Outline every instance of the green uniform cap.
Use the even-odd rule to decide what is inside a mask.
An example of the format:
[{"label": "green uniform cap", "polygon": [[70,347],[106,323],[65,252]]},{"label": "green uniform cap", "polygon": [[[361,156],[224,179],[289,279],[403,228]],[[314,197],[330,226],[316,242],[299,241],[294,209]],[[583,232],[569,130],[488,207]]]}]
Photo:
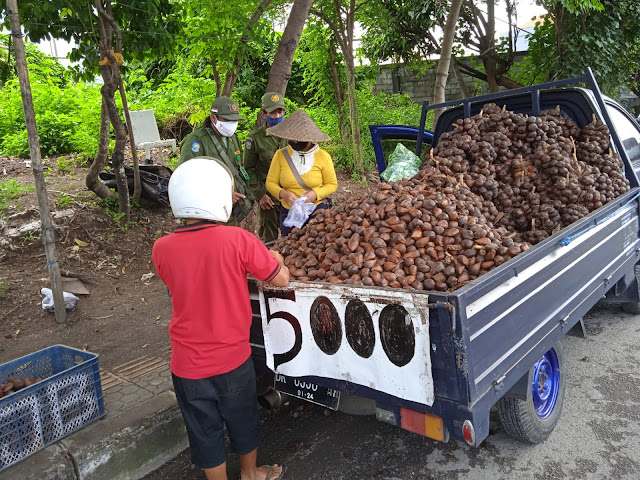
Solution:
[{"label": "green uniform cap", "polygon": [[286,110],[284,99],[282,95],[276,92],[267,92],[262,98],[262,107],[268,114],[275,110],[281,108]]},{"label": "green uniform cap", "polygon": [[239,109],[237,103],[230,98],[225,96],[220,96],[213,101],[211,108],[211,113],[224,118],[228,120],[245,120],[239,113]]}]

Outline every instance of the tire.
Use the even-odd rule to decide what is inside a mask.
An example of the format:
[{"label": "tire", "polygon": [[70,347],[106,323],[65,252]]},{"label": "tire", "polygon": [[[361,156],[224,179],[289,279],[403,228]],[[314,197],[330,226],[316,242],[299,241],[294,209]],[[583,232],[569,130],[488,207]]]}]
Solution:
[{"label": "tire", "polygon": [[624,303],[622,304],[622,308],[626,313],[635,314],[640,314],[640,303],[635,302],[637,303]]},{"label": "tire", "polygon": [[[551,433],[555,427],[561,415],[566,385],[566,374],[563,350],[560,342],[556,342],[555,346],[538,360],[529,373],[529,378],[533,380],[529,386],[531,390],[527,400],[523,400],[504,396],[497,404],[499,416],[504,429],[511,437],[526,443],[537,444],[543,442]],[[538,383],[541,374],[546,377],[543,385],[547,388],[541,392]]]}]

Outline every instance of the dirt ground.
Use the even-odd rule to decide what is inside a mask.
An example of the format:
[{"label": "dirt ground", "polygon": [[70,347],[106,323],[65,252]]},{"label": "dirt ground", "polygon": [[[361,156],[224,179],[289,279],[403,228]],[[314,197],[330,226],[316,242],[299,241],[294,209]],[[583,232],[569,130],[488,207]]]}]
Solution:
[{"label": "dirt ground", "polygon": [[[166,350],[169,344],[167,327],[171,317],[171,303],[165,288],[155,272],[151,259],[152,246],[156,238],[171,232],[177,224],[166,207],[149,206],[133,209],[129,228],[123,231],[100,203],[98,197],[85,186],[86,166],[69,165],[54,158],[43,160],[50,208],[54,219],[57,256],[60,260],[61,269],[79,277],[90,294],[81,295],[76,311],[69,313],[66,324],[57,324],[54,314],[42,310],[40,288],[48,286],[47,262],[39,230],[10,235],[11,229],[22,227],[40,218],[35,190],[17,197],[4,212],[0,212],[0,364],[56,344],[62,344],[100,354],[100,366],[107,369],[143,355],[153,355],[160,350]],[[29,162],[18,158],[0,157],[0,180],[14,179],[25,185],[35,185]],[[339,189],[332,197],[337,203],[370,190],[377,181],[375,174],[370,175],[367,184],[352,182],[346,172],[338,172]],[[152,152],[154,164],[165,164],[167,152]],[[255,223],[255,212],[247,223],[250,231]]]}]

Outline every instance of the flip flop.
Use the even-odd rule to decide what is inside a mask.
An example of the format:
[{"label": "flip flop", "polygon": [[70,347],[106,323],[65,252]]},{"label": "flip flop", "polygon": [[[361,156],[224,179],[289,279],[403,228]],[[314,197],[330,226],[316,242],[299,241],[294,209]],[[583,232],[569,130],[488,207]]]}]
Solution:
[{"label": "flip flop", "polygon": [[277,477],[272,477],[273,467],[272,465],[265,465],[260,468],[268,468],[267,476],[266,476],[265,480],[280,480],[284,479],[285,473],[285,468],[283,467],[281,474]]}]

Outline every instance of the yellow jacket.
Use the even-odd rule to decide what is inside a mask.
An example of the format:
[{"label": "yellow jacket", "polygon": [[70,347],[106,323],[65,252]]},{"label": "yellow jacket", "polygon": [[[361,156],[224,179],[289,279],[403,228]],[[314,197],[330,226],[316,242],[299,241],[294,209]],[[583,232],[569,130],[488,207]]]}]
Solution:
[{"label": "yellow jacket", "polygon": [[[338,184],[331,156],[324,149],[318,149],[314,155],[314,162],[310,171],[300,176],[305,184],[317,193],[317,200],[313,203],[318,204],[324,199],[336,191]],[[266,179],[266,189],[276,198],[280,198],[279,195],[282,189],[287,190],[295,194],[299,197],[307,192],[296,180],[282,152],[278,149],[273,158]],[[281,200],[282,204],[287,210],[292,206]],[[289,153],[293,153],[292,148],[287,146]]]}]

